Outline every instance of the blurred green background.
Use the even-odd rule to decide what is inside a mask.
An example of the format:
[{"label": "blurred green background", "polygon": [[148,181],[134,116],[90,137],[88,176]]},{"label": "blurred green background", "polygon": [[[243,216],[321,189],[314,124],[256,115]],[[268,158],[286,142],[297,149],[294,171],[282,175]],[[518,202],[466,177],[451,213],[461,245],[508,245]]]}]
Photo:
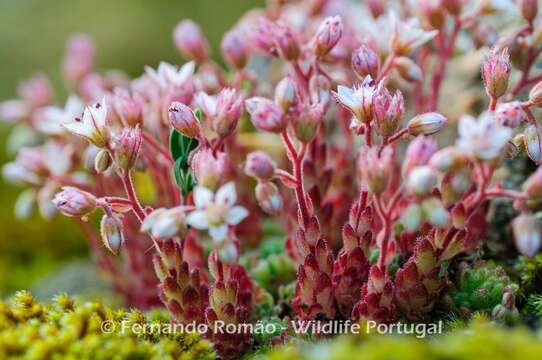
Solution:
[{"label": "blurred green background", "polygon": [[[17,83],[36,72],[43,72],[49,75],[58,94],[57,101],[62,104],[65,97],[60,76],[60,62],[63,52],[65,40],[74,32],[84,32],[92,36],[97,43],[99,69],[120,69],[132,76],[136,76],[142,73],[144,65],[156,66],[162,60],[177,64],[183,61],[173,45],[171,33],[177,22],[184,18],[191,18],[199,23],[213,48],[213,56],[217,57],[221,35],[234,24],[240,15],[250,8],[263,5],[264,0],[25,0],[0,0],[0,101],[15,97]],[[58,281],[58,274],[69,273],[80,267],[92,269],[88,262],[76,260],[87,257],[86,243],[78,229],[67,219],[60,216],[51,222],[46,222],[36,215],[30,221],[20,222],[13,217],[13,206],[19,190],[6,184],[0,178],[0,298],[18,289],[43,287],[42,279],[47,277],[53,292],[62,290],[62,281]],[[6,153],[6,136],[10,128],[0,122],[0,165],[13,157]]]}]

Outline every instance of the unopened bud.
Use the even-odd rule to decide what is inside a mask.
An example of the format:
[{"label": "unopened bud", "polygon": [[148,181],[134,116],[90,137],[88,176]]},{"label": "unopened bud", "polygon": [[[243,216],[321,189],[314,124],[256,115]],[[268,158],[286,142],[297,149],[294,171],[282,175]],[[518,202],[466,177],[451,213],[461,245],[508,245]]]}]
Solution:
[{"label": "unopened bud", "polygon": [[406,231],[412,233],[417,231],[421,225],[423,218],[423,214],[420,205],[416,203],[412,203],[405,209],[401,217],[401,223],[404,227]]},{"label": "unopened bud", "polygon": [[352,58],[352,67],[354,71],[360,79],[365,79],[365,77],[369,75],[373,79],[377,78],[380,67],[380,60],[377,53],[367,45],[363,44],[357,49],[353,51]]},{"label": "unopened bud", "polygon": [[402,169],[402,175],[407,176],[413,168],[418,166],[427,165],[430,159],[437,149],[438,147],[436,140],[432,138],[423,136],[419,136],[411,141],[407,148],[403,162]]},{"label": "unopened bud", "polygon": [[449,214],[440,201],[437,198],[431,197],[424,200],[421,205],[425,217],[430,224],[436,227],[442,228],[446,226],[450,218]]},{"label": "unopened bud", "polygon": [[447,172],[451,170],[456,170],[462,167],[466,164],[467,159],[465,154],[460,150],[456,147],[450,146],[437,151],[431,158],[429,164],[439,171],[443,172]]},{"label": "unopened bud", "polygon": [[180,207],[174,207],[176,208],[167,209],[161,208],[155,210],[145,218],[141,226],[141,231],[150,232],[152,236],[158,239],[167,239],[179,235],[183,235],[186,229],[186,219],[184,209]]},{"label": "unopened bud", "polygon": [[119,215],[113,214],[105,214],[101,220],[100,229],[102,241],[104,245],[109,251],[115,255],[119,255],[121,248],[125,241],[124,236],[123,225],[122,220]]},{"label": "unopened bud", "polygon": [[531,23],[536,17],[538,12],[538,1],[540,0],[518,0],[518,6],[524,19]]},{"label": "unopened bud", "polygon": [[212,120],[211,128],[221,137],[224,138],[231,134],[235,129],[243,111],[243,97],[236,89],[230,88],[225,88],[218,95],[216,103],[216,115]]},{"label": "unopened bud", "polygon": [[223,57],[226,61],[237,69],[241,69],[244,68],[248,60],[247,39],[244,38],[239,30],[232,30],[234,31],[227,32],[224,36],[221,43],[221,49]]},{"label": "unopened bud", "polygon": [[419,0],[418,5],[420,11],[424,18],[431,27],[435,29],[440,29],[443,25],[445,21],[445,14],[440,0]]},{"label": "unopened bud", "polygon": [[201,126],[193,111],[187,106],[179,102],[173,102],[170,106],[168,111],[170,123],[175,129],[184,135],[191,138],[198,138],[202,133]]},{"label": "unopened bud", "polygon": [[538,107],[542,107],[542,81],[540,81],[532,88],[529,94],[529,102]]},{"label": "unopened bud", "polygon": [[376,121],[379,134],[385,139],[391,136],[395,133],[404,114],[404,99],[402,94],[399,90],[392,96],[388,90],[382,85],[374,95],[372,100],[373,104],[373,116]]},{"label": "unopened bud", "polygon": [[530,214],[523,214],[514,219],[512,224],[515,240],[516,247],[521,254],[532,258],[538,251],[541,245],[541,225],[534,215]]},{"label": "unopened bud", "polygon": [[503,103],[498,104],[497,108],[495,112],[495,118],[497,122],[501,125],[506,127],[515,128],[526,119],[526,114],[520,102],[516,101],[511,102]]},{"label": "unopened bud", "polygon": [[244,169],[245,173],[249,176],[255,177],[261,180],[267,180],[271,179],[274,175],[276,167],[275,163],[268,154],[262,151],[251,152],[247,157]]},{"label": "unopened bud", "polygon": [[315,75],[310,78],[309,83],[309,88],[312,104],[320,103],[325,109],[329,103],[331,99],[331,84],[329,80],[323,75]]},{"label": "unopened bud", "polygon": [[275,103],[282,109],[284,113],[288,112],[291,106],[293,106],[296,100],[296,84],[290,76],[287,76],[280,81],[276,86],[275,91],[275,95],[274,99]]},{"label": "unopened bud", "polygon": [[463,7],[463,4],[464,0],[441,0],[441,4],[451,15],[456,16],[460,15]]},{"label": "unopened bud", "polygon": [[69,38],[66,45],[62,67],[62,72],[65,79],[72,83],[79,81],[92,72],[94,66],[96,50],[95,48],[95,44],[92,38],[84,34],[78,34]]},{"label": "unopened bud", "polygon": [[498,33],[496,29],[492,26],[484,22],[479,22],[475,24],[472,30],[472,39],[474,44],[477,49],[484,47],[493,47],[496,43],[498,39]]},{"label": "unopened bud", "polygon": [[542,145],[541,134],[540,130],[537,125],[529,125],[524,129],[523,133],[523,137],[525,149],[530,158],[538,164],[542,163]]},{"label": "unopened bud", "polygon": [[342,21],[340,16],[335,16],[326,18],[321,24],[315,36],[314,41],[314,53],[318,56],[322,57],[329,53],[333,49],[340,39],[342,35],[343,30],[343,26]]},{"label": "unopened bud", "polygon": [[292,30],[289,26],[282,24],[276,26],[273,34],[276,47],[281,57],[288,61],[293,61],[297,59],[300,53],[300,49],[299,44]]},{"label": "unopened bud", "polygon": [[203,148],[194,154],[191,161],[191,166],[198,184],[199,185],[205,187],[214,191],[217,190],[220,185],[231,179],[232,175],[232,166],[231,162],[226,154],[222,152],[215,153],[214,155],[212,149],[208,148]]},{"label": "unopened bud", "polygon": [[471,173],[469,169],[465,169],[457,171],[448,173],[443,177],[440,188],[442,201],[446,207],[448,207],[454,204],[461,199],[463,195],[468,189],[472,185]]},{"label": "unopened bud", "polygon": [[421,82],[423,79],[423,73],[420,67],[415,63],[410,58],[401,56],[403,57],[397,57],[394,61],[394,66],[397,70],[401,77],[405,80],[411,82]]},{"label": "unopened bud", "polygon": [[496,48],[493,48],[488,56],[482,68],[482,77],[487,94],[493,99],[497,99],[504,95],[508,87],[508,83],[511,70],[510,58],[507,48],[500,50]]},{"label": "unopened bud", "polygon": [[389,147],[385,147],[380,153],[376,148],[362,147],[358,154],[357,170],[362,180],[362,184],[376,196],[386,190],[392,170],[393,164],[393,150]]},{"label": "unopened bud", "polygon": [[279,133],[285,129],[286,125],[286,120],[283,111],[271,100],[261,97],[253,97],[246,100],[245,105],[247,112],[250,114],[253,125],[258,129],[263,131]]},{"label": "unopened bud", "polygon": [[182,20],[176,27],[173,34],[175,44],[178,50],[186,57],[192,60],[194,60],[200,63],[204,62],[208,59],[209,47],[208,43],[197,24],[190,20]]},{"label": "unopened bud", "polygon": [[542,198],[542,165],[531,175],[528,178],[523,184],[522,189],[525,194],[530,200],[534,200]]},{"label": "unopened bud", "polygon": [[119,135],[114,138],[112,146],[114,160],[116,165],[121,169],[128,170],[134,167],[138,156],[142,139],[141,130],[138,125],[134,128],[124,128]]},{"label": "unopened bud", "polygon": [[112,163],[112,159],[110,155],[108,150],[104,149],[101,149],[97,154],[94,160],[94,167],[96,172],[99,173],[103,173],[107,171],[110,167]]},{"label": "unopened bud", "polygon": [[300,141],[304,143],[309,143],[313,139],[316,134],[323,119],[324,111],[321,105],[317,104],[318,105],[313,105],[309,108],[304,107],[299,113],[292,117],[291,121],[295,136]]},{"label": "unopened bud", "polygon": [[139,101],[130,96],[129,92],[125,89],[121,88],[116,88],[114,94],[113,101],[113,105],[116,112],[120,117],[123,121],[126,126],[131,126],[142,125],[143,117],[143,110],[141,105]]},{"label": "unopened bud", "polygon": [[442,115],[438,113],[434,112],[429,113],[419,114],[410,120],[407,125],[408,130],[409,134],[414,136],[423,135],[430,135],[436,133],[441,130],[441,129],[448,120]]},{"label": "unopened bud", "polygon": [[92,194],[74,187],[63,187],[61,192],[57,193],[52,201],[53,203],[60,212],[67,216],[82,217],[86,216],[95,211],[97,205],[96,201],[96,197]]},{"label": "unopened bud", "polygon": [[257,185],[255,191],[257,200],[259,205],[263,211],[270,215],[276,216],[280,214],[282,210],[283,206],[283,201],[279,191],[275,184],[269,181],[260,181]]},{"label": "unopened bud", "polygon": [[387,9],[386,2],[385,0],[367,0],[366,3],[367,6],[372,15],[375,19],[385,13]]},{"label": "unopened bud", "polygon": [[428,194],[436,186],[437,182],[437,176],[435,172],[431,167],[427,166],[419,166],[411,170],[407,180],[406,187],[408,192],[413,195],[420,196]]}]

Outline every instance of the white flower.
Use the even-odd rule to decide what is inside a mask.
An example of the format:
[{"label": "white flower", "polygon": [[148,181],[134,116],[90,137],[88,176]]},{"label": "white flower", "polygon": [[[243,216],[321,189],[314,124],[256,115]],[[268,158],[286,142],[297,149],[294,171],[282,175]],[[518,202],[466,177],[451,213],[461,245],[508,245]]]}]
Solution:
[{"label": "white flower", "polygon": [[229,226],[238,224],[248,216],[248,212],[243,206],[234,206],[236,199],[236,192],[234,182],[229,182],[221,187],[215,194],[210,190],[204,187],[200,186],[195,187],[193,192],[196,209],[187,215],[187,223],[193,227],[200,230],[208,229],[210,236],[216,241],[220,241],[226,238]]},{"label": "white flower", "polygon": [[159,84],[159,86],[163,89],[167,88],[171,86],[176,86],[181,85],[188,80],[194,75],[195,63],[192,61],[183,65],[180,69],[176,66],[165,62],[161,62],[156,70],[149,67],[145,67],[145,71],[149,77]]},{"label": "white flower", "polygon": [[155,238],[162,239],[167,239],[184,233],[186,226],[185,212],[184,207],[175,207],[170,209],[160,208],[155,210],[145,218],[141,226],[141,230],[145,232],[150,232]]},{"label": "white flower", "polygon": [[393,12],[388,16],[393,27],[393,32],[390,41],[391,48],[397,55],[406,55],[434,38],[438,34],[438,30],[429,31],[425,31],[420,27],[418,19],[412,18],[406,21],[399,20]]},{"label": "white flower", "polygon": [[378,87],[373,82],[372,78],[368,75],[360,86],[350,88],[345,86],[339,85],[336,92],[334,94],[338,102],[352,112],[355,118],[356,122],[351,125],[353,127],[358,127],[363,122],[367,122],[371,121],[373,113],[372,99]]},{"label": "white flower", "polygon": [[501,151],[507,143],[512,133],[512,129],[500,125],[495,121],[494,117],[491,113],[487,112],[480,116],[478,120],[471,116],[467,115],[460,117],[458,130],[459,134],[459,138],[456,142],[457,146],[474,157],[483,160],[487,160],[495,158]]},{"label": "white flower", "polygon": [[50,106],[45,108],[43,116],[39,118],[35,125],[39,131],[47,135],[62,135],[67,131],[63,125],[73,121],[73,119],[82,115],[84,108],[84,103],[77,96],[73,95],[68,98],[64,108],[54,106]]},{"label": "white flower", "polygon": [[102,148],[107,145],[109,138],[109,132],[107,126],[107,105],[106,105],[105,96],[101,101],[91,106],[87,106],[84,111],[82,119],[76,118],[71,122],[66,123],[63,125],[66,129],[75,134],[83,137],[96,146]]},{"label": "white flower", "polygon": [[196,95],[194,100],[196,104],[202,111],[206,116],[211,117],[216,116],[217,110],[217,100],[216,96],[212,96],[200,90]]}]

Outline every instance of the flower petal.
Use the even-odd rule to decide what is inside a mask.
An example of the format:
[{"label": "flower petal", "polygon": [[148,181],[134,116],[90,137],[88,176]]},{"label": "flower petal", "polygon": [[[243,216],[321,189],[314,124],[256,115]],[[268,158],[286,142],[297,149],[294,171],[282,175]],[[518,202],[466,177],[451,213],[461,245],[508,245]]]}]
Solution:
[{"label": "flower petal", "polygon": [[235,204],[237,196],[234,182],[228,182],[219,189],[216,194],[216,202],[225,204],[230,207]]},{"label": "flower petal", "polygon": [[248,216],[248,210],[241,206],[233,206],[235,207],[231,208],[227,216],[226,221],[228,224],[232,225],[236,225],[238,224]]},{"label": "flower petal", "polygon": [[202,186],[196,186],[193,191],[194,201],[196,208],[205,208],[212,200],[214,195],[211,190]]},{"label": "flower petal", "polygon": [[187,216],[186,220],[189,225],[197,229],[202,230],[207,229],[209,226],[205,214],[205,212],[201,210],[197,210],[190,212]]},{"label": "flower petal", "polygon": [[218,241],[222,240],[227,237],[228,230],[228,226],[224,224],[217,227],[210,227],[209,230],[209,235],[214,239],[212,240]]}]

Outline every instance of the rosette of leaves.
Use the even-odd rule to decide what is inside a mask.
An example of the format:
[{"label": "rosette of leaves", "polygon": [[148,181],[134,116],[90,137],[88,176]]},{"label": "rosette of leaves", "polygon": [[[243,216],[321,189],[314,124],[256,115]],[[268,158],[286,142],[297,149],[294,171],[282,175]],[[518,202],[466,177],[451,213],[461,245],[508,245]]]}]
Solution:
[{"label": "rosette of leaves", "polygon": [[[191,192],[195,184],[194,176],[188,162],[190,154],[198,145],[198,140],[186,136],[174,129],[173,129],[170,135],[170,139],[169,144],[170,152],[174,162],[173,171],[175,180],[183,195],[184,196]],[[197,108],[194,113],[199,122],[201,120],[201,111]]]},{"label": "rosette of leaves", "polygon": [[504,292],[507,288],[513,290],[516,286],[501,267],[485,263],[481,263],[471,268],[463,264],[458,274],[455,286],[448,294],[452,301],[454,306],[461,314],[470,313],[478,311],[490,311],[502,301]]}]

